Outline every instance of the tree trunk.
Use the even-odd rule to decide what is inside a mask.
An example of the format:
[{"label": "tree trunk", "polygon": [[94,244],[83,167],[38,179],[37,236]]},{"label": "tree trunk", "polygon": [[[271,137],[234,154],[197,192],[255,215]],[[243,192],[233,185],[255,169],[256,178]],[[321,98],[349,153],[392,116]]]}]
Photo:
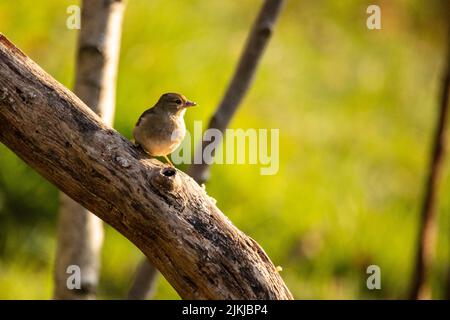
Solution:
[{"label": "tree trunk", "polygon": [[[79,34],[75,89],[74,91],[80,99],[102,118],[105,123],[112,125],[115,107],[116,79],[124,5],[123,1],[109,0],[104,1],[92,0],[83,0],[81,12],[81,29]],[[59,215],[57,248],[54,275],[55,284],[54,299],[95,299],[99,276],[100,252],[103,240],[103,225],[100,219],[63,193],[61,193]],[[68,276],[67,269],[71,264],[80,267],[81,273],[81,289],[69,289],[66,283]]]},{"label": "tree trunk", "polygon": [[143,151],[137,149],[125,138],[105,123],[77,97],[47,74],[4,37],[0,35],[0,140],[28,164],[69,196],[115,228],[139,248],[156,268],[161,272],[183,299],[292,299],[292,296],[272,262],[258,244],[235,227],[215,205],[213,201],[199,185],[189,176],[154,159],[150,159]]}]

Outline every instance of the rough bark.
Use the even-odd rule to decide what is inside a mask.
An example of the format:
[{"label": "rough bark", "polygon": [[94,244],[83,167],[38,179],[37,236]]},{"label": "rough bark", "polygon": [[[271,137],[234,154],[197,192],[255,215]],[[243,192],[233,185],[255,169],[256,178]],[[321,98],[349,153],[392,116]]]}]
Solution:
[{"label": "rough bark", "polygon": [[[215,128],[224,132],[232,118],[249,89],[257,69],[258,64],[271,35],[283,4],[285,0],[265,0],[249,34],[245,47],[233,76],[221,102],[216,110],[209,123],[208,129]],[[139,275],[134,278],[140,282],[133,282],[132,290],[145,287],[152,288],[157,275],[150,266],[142,266],[149,263],[144,260],[140,262]],[[188,174],[192,177],[200,184],[205,183],[209,178],[209,164],[203,162],[199,164],[191,164],[187,170]],[[204,149],[210,142],[201,140],[196,152],[202,154]],[[141,296],[134,295],[134,299],[144,299],[150,295],[143,290],[139,290]]]},{"label": "rough bark", "polygon": [[450,83],[450,31],[448,37],[448,46],[447,59],[444,64],[441,93],[435,131],[433,138],[430,161],[428,169],[428,174],[424,189],[424,196],[421,210],[419,226],[419,231],[416,248],[417,248],[412,278],[412,283],[409,294],[409,299],[427,299],[431,298],[427,282],[427,273],[431,264],[435,233],[435,213],[437,204],[438,188],[441,178],[447,141],[447,131],[449,99]]},{"label": "rough bark", "polygon": [[69,196],[116,229],[137,246],[183,298],[190,299],[293,299],[291,294],[270,259],[256,242],[237,229],[215,205],[213,201],[195,181],[183,172],[168,167],[138,150],[125,138],[105,123],[77,97],[51,77],[10,43],[4,36],[0,36],[0,140],[27,163]]},{"label": "rough bark", "polygon": [[[93,0],[83,0],[81,11],[81,27],[78,42],[75,89],[75,94],[95,112],[99,115],[106,124],[112,125],[115,107],[116,79],[124,5],[124,1],[110,0],[103,1]],[[57,248],[54,275],[54,299],[95,299],[99,276],[100,252],[103,240],[103,225],[101,220],[62,192],[60,198]],[[76,265],[80,267],[81,273],[81,289],[67,289],[67,268],[71,265]]]},{"label": "rough bark", "polygon": [[[251,85],[258,65],[269,40],[272,34],[276,20],[281,10],[284,0],[266,0],[263,5],[251,30],[237,67],[223,98],[215,113],[210,120],[208,128],[218,129],[223,133]],[[209,176],[209,165],[204,161],[201,155],[202,162],[198,164],[192,164],[187,171],[189,175],[201,184],[207,180]],[[201,141],[195,153],[202,155],[205,148],[211,143],[218,143],[215,141]]]}]

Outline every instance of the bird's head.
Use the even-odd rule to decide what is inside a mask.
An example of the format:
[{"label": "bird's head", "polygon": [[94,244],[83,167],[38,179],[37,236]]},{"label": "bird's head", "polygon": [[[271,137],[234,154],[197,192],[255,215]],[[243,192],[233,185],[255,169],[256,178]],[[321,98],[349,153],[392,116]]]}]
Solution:
[{"label": "bird's head", "polygon": [[188,100],[187,98],[180,94],[176,93],[164,93],[160,98],[157,104],[160,108],[167,112],[174,113],[172,114],[177,114],[182,111],[189,107],[195,106],[197,104],[196,103]]}]

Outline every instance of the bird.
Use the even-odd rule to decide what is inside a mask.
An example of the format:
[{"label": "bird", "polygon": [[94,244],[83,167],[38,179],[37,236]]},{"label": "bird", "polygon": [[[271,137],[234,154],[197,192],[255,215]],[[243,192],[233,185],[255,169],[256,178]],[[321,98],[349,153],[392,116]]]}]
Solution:
[{"label": "bird", "polygon": [[159,99],[155,105],[141,114],[133,130],[134,141],[136,146],[140,146],[146,153],[153,157],[158,156],[164,157],[169,164],[174,167],[173,163],[169,159],[167,155],[171,154],[182,142],[186,133],[186,128],[184,118],[187,108],[198,105],[194,102],[190,101],[182,94],[174,93],[165,93]]}]

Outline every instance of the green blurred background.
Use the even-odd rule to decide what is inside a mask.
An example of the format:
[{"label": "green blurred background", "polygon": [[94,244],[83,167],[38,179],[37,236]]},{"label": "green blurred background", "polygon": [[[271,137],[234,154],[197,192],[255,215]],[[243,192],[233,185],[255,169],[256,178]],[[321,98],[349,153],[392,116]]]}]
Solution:
[{"label": "green blurred background", "polygon": [[[207,190],[235,225],[260,243],[275,264],[283,267],[282,275],[296,299],[392,299],[405,298],[410,281],[421,199],[438,102],[441,70],[444,62],[448,13],[447,1],[398,0],[392,1],[305,1],[290,0],[284,9],[250,92],[231,124],[232,128],[280,128],[280,171],[274,176],[260,176],[258,165],[215,165]],[[194,120],[208,120],[221,98],[235,66],[250,26],[262,2],[254,0],[237,1],[129,0],[125,16],[119,70],[115,128],[129,139],[134,122],[145,108],[151,106],[162,92],[177,91],[198,102],[199,106],[187,114],[187,126],[191,129]],[[51,299],[58,200],[58,190],[26,165],[4,146],[0,144],[0,299]],[[67,6],[80,3],[72,0],[16,1],[0,0],[0,31],[60,82],[69,88],[73,86],[77,31],[66,29]],[[99,298],[124,299],[141,254],[132,244],[110,227],[106,226]],[[447,160],[444,169],[437,212],[438,229],[431,275],[433,298],[443,298],[445,273],[449,265],[450,174]],[[383,30],[371,31],[366,28],[366,7],[371,4],[381,5]],[[366,268],[370,263],[381,266],[382,290],[369,291],[366,287]],[[179,296],[161,276],[158,283],[156,299],[171,299]]]}]

